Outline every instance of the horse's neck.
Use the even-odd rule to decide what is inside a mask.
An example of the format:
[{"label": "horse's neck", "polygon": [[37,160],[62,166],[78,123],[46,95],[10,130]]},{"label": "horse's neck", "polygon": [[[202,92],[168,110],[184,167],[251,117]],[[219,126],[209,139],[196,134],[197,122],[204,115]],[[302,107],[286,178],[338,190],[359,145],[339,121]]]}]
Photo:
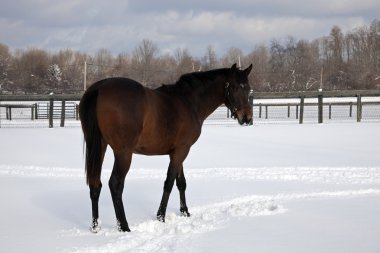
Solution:
[{"label": "horse's neck", "polygon": [[199,117],[202,122],[222,104],[224,103],[225,93],[224,95],[225,85],[225,79],[219,79],[214,82],[207,83],[205,88],[200,91],[196,91],[191,95],[189,99],[191,103],[197,112]]}]

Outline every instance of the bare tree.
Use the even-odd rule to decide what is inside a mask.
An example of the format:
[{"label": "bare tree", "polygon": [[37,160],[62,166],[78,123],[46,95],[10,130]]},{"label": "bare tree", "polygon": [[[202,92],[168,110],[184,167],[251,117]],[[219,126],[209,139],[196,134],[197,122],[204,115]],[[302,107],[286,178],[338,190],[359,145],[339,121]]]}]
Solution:
[{"label": "bare tree", "polygon": [[226,54],[222,57],[221,62],[222,62],[222,66],[228,67],[235,63],[242,65],[242,61],[244,60],[244,55],[242,50],[238,48],[234,48],[234,47],[228,50]]},{"label": "bare tree", "polygon": [[156,61],[156,57],[158,53],[158,49],[156,45],[150,40],[144,39],[134,50],[132,56],[132,68],[133,72],[132,73],[133,77],[145,85],[153,82],[152,73],[154,70],[155,63]]},{"label": "bare tree", "polygon": [[250,76],[250,83],[255,90],[269,91],[271,90],[270,83],[268,79],[268,75],[270,72],[270,67],[269,62],[270,58],[268,50],[265,45],[260,45],[255,48],[251,53],[247,55],[244,61],[248,63],[253,63],[253,69]]},{"label": "bare tree", "polygon": [[202,59],[202,66],[203,66],[202,70],[208,70],[216,68],[218,65],[218,61],[215,49],[212,45],[209,45],[206,50],[205,56]]},{"label": "bare tree", "polygon": [[40,49],[31,48],[25,51],[20,50],[16,51],[15,63],[14,68],[16,81],[21,89],[27,92],[35,92],[49,89],[51,88],[47,86],[46,79],[47,70],[50,63],[49,56],[47,52]]},{"label": "bare tree", "polygon": [[2,92],[4,90],[9,90],[10,87],[7,86],[10,85],[12,83],[9,78],[9,73],[11,66],[11,55],[8,46],[5,45],[0,43],[0,92]]},{"label": "bare tree", "polygon": [[269,81],[271,88],[269,88],[273,91],[281,91],[285,89],[286,89],[287,84],[286,84],[289,74],[286,67],[286,50],[284,46],[280,43],[280,41],[273,39],[275,40],[271,40],[270,45],[270,61],[269,59],[270,69]]},{"label": "bare tree", "polygon": [[179,76],[185,73],[195,71],[194,59],[193,58],[190,54],[188,49],[184,48],[186,49],[177,48],[175,52],[174,53],[174,58],[175,60],[177,65],[176,70],[176,74]]},{"label": "bare tree", "polygon": [[111,72],[112,76],[129,76],[130,70],[129,72],[130,59],[129,55],[126,53],[120,53],[116,58],[114,61],[113,68]]}]

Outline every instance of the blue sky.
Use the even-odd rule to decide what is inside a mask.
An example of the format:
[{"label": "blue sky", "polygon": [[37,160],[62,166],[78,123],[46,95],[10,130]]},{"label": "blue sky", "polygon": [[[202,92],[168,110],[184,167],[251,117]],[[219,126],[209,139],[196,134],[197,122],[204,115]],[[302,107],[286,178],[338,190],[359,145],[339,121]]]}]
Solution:
[{"label": "blue sky", "polygon": [[345,31],[368,24],[380,15],[380,0],[320,0],[316,1],[296,0],[277,1],[273,0],[202,0],[183,1],[169,0],[158,1],[146,0],[70,0],[2,0],[0,11],[0,43],[8,45],[11,49],[35,47],[53,51],[69,48],[92,54],[101,48],[109,49],[114,55],[125,52],[129,53],[144,39],[152,40],[158,47],[161,54],[170,53],[177,48],[187,48],[192,55],[202,56],[209,45],[214,47],[218,55],[223,55],[230,47],[237,47],[248,53],[258,45],[269,42],[273,38],[280,39],[291,35],[298,39],[312,39],[328,35],[333,25],[337,25]]}]

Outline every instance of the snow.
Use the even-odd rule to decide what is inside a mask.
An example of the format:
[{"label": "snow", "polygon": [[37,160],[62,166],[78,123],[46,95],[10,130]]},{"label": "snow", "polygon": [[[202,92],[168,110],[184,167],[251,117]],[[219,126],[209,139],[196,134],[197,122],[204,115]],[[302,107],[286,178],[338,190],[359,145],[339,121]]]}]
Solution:
[{"label": "snow", "polygon": [[[184,165],[188,188],[187,197],[191,218],[180,216],[178,191],[174,188],[168,206],[166,224],[156,221],[155,216],[161,196],[169,158],[165,156],[134,156],[130,172],[127,177],[123,197],[131,233],[117,232],[114,212],[108,186],[103,188],[99,205],[102,228],[97,235],[89,231],[91,216],[91,204],[84,176],[83,139],[80,128],[40,128],[0,129],[0,198],[2,202],[0,214],[0,252],[9,252],[187,252],[380,252],[380,243],[378,239],[380,232],[380,144],[379,123],[330,123],[326,124],[292,124],[270,125],[256,124],[250,127],[205,125],[200,140],[193,147]],[[105,187],[113,163],[112,152],[107,150],[102,177]]]}]

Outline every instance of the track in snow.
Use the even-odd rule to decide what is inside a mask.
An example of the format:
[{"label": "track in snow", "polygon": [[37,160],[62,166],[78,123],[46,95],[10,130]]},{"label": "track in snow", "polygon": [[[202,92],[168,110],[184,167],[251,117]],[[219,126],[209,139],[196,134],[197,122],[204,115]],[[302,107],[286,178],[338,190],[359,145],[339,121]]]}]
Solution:
[{"label": "track in snow", "polygon": [[[182,249],[190,237],[213,231],[226,225],[231,219],[243,217],[251,217],[280,214],[286,212],[286,204],[291,201],[308,201],[312,200],[374,196],[380,196],[380,189],[366,189],[353,191],[349,190],[345,191],[319,192],[292,194],[264,195],[254,195],[236,198],[231,200],[192,208],[192,215],[190,218],[178,216],[174,213],[168,213],[165,224],[154,220],[149,220],[133,226],[131,226],[132,233],[124,234],[117,232],[115,228],[103,228],[98,236],[110,237],[107,243],[101,246],[77,248],[68,250],[67,252],[84,253],[90,253],[105,252],[109,253],[130,252],[175,252],[177,247]],[[61,231],[62,235],[67,237],[88,236],[89,232],[73,228],[74,229],[67,231]]]}]

